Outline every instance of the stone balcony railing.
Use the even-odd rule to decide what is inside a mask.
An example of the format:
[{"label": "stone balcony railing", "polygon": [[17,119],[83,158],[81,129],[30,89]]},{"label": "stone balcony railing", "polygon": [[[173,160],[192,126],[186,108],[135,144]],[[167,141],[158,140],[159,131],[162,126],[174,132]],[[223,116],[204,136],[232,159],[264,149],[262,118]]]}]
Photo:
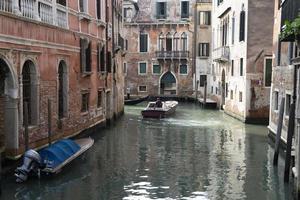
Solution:
[{"label": "stone balcony railing", "polygon": [[230,60],[230,48],[227,46],[223,46],[218,48],[217,48],[213,50],[213,56],[212,56],[214,61],[219,62],[229,62]]},{"label": "stone balcony railing", "polygon": [[64,6],[59,4],[52,0],[0,0],[0,12],[7,12],[11,13],[31,19],[44,22],[45,23],[57,26],[64,28],[68,28],[68,17],[67,8]]},{"label": "stone balcony railing", "polygon": [[156,55],[157,59],[163,59],[168,60],[168,59],[172,60],[176,60],[183,59],[185,60],[189,58],[189,51],[168,51],[162,50],[160,51],[156,51]]}]

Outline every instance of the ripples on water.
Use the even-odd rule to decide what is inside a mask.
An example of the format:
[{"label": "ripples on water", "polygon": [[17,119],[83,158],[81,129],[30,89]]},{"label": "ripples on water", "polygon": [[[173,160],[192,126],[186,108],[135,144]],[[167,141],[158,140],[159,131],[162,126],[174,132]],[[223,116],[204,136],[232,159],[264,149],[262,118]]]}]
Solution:
[{"label": "ripples on water", "polygon": [[122,199],[127,200],[174,199],[193,200],[238,199],[273,200],[290,199],[289,188],[283,184],[283,161],[280,157],[279,167],[274,169],[272,165],[273,148],[268,144],[267,127],[245,125],[233,119],[218,111],[202,110],[193,104],[180,104],[175,115],[170,118],[160,120],[152,119],[142,119],[140,112],[145,105],[126,107],[126,114],[114,127],[107,129],[101,129],[92,134],[96,144],[85,154],[68,166],[58,175],[49,179],[31,179],[27,183],[19,185],[15,184],[11,173],[6,176],[4,182],[4,194],[1,199],[88,199]]}]

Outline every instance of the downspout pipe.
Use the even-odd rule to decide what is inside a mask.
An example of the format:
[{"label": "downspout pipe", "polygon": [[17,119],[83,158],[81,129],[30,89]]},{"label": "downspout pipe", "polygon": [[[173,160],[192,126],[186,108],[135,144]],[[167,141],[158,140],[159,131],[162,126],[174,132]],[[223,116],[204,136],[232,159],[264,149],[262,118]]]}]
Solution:
[{"label": "downspout pipe", "polygon": [[196,61],[197,45],[197,4],[198,6],[197,2],[195,2],[194,11],[194,34],[193,51],[193,73],[194,77],[195,91],[195,101],[197,101],[198,97],[198,87],[197,80],[196,65]]}]

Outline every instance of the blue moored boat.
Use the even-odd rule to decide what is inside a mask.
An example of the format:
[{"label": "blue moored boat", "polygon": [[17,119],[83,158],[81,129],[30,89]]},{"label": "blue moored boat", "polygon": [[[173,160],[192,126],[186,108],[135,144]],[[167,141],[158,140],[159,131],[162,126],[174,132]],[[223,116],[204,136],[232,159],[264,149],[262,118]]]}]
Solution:
[{"label": "blue moored boat", "polygon": [[68,139],[64,139],[60,140],[49,146],[44,148],[37,152],[33,150],[28,150],[24,155],[23,165],[17,168],[15,174],[16,178],[16,182],[23,182],[27,180],[28,176],[32,173],[37,174],[41,171],[47,174],[58,173],[61,169],[64,166],[80,155],[92,146],[94,142],[94,140],[90,138],[85,138],[83,139],[74,140]]}]

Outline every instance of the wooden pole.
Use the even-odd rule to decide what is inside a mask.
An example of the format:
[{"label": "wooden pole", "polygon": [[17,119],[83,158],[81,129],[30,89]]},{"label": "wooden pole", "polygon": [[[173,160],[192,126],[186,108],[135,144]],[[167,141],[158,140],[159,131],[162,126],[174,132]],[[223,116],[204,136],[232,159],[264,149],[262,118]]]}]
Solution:
[{"label": "wooden pole", "polygon": [[205,81],[204,84],[204,99],[203,97],[204,104],[204,108],[206,106],[207,96],[207,81]]},{"label": "wooden pole", "polygon": [[29,148],[29,144],[28,139],[29,141],[28,134],[28,102],[25,101],[24,104],[24,126],[25,130],[24,131],[25,147],[25,151],[27,151]]},{"label": "wooden pole", "polygon": [[279,113],[278,125],[277,127],[276,136],[275,149],[273,161],[273,165],[276,166],[278,165],[278,160],[279,150],[281,135],[283,121],[283,117],[284,109],[285,98],[283,97],[281,100],[280,108]]},{"label": "wooden pole", "polygon": [[49,97],[48,102],[48,143],[50,147],[51,143],[51,131],[52,133],[51,127],[52,123],[51,116],[51,101]]},{"label": "wooden pole", "polygon": [[284,180],[285,182],[289,182],[290,169],[291,159],[292,140],[294,134],[295,120],[295,105],[293,102],[290,107],[289,118],[288,130],[287,139],[287,145],[285,161],[285,165]]}]

